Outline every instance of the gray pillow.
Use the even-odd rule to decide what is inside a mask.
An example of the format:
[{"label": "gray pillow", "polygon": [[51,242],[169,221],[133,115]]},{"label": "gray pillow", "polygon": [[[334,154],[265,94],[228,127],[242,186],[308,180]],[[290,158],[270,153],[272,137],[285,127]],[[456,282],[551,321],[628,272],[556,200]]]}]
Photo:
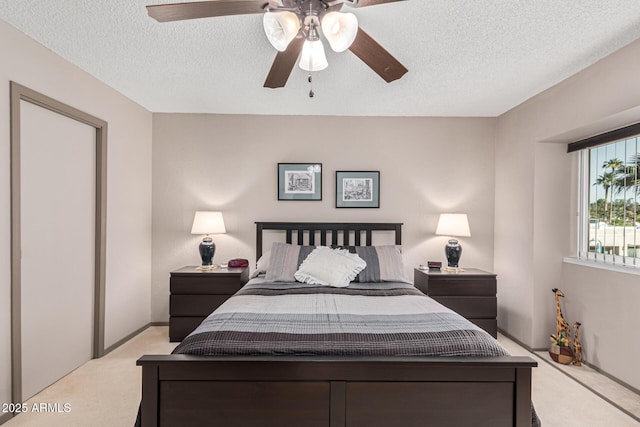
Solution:
[{"label": "gray pillow", "polygon": [[264,280],[278,282],[296,282],[294,275],[308,255],[315,249],[315,246],[301,246],[277,242],[274,242],[271,247],[269,263]]},{"label": "gray pillow", "polygon": [[398,282],[409,282],[405,275],[404,268],[400,246],[390,245],[384,246],[359,246],[355,247],[355,251],[367,264],[366,268],[359,273],[358,278],[358,282],[383,282],[387,281]]}]

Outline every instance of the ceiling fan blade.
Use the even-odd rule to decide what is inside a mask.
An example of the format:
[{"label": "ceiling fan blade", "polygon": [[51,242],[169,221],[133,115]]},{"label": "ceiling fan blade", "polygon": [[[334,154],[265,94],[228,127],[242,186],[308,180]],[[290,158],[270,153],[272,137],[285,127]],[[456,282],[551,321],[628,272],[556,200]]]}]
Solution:
[{"label": "ceiling fan blade", "polygon": [[215,0],[211,1],[206,1],[156,5],[151,5],[147,6],[148,15],[160,22],[167,22],[210,17],[260,13],[264,13],[264,6],[268,4],[268,0]]},{"label": "ceiling fan blade", "polygon": [[391,82],[402,77],[408,70],[386,50],[370,36],[359,27],[358,32],[356,37],[349,49],[387,82]]},{"label": "ceiling fan blade", "polygon": [[284,87],[299,56],[303,46],[305,39],[301,37],[299,38],[294,38],[284,52],[278,52],[267,77],[263,87],[276,88]]},{"label": "ceiling fan blade", "polygon": [[359,8],[360,7],[374,6],[375,5],[394,2],[401,1],[405,1],[403,0],[357,0],[353,2],[353,7]]}]

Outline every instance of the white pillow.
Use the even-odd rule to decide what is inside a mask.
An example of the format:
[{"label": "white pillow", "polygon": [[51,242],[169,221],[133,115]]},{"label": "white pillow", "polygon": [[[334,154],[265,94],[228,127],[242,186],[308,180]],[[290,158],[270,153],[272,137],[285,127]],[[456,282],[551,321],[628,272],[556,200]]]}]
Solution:
[{"label": "white pillow", "polygon": [[296,280],[305,283],[339,287],[346,287],[366,266],[366,262],[360,258],[357,254],[351,254],[348,250],[338,249],[332,249],[328,247],[318,247],[309,254],[294,275]]},{"label": "white pillow", "polygon": [[267,271],[267,269],[270,262],[270,257],[271,251],[267,251],[258,259],[255,271],[251,273],[250,278],[254,278],[257,277],[262,274],[263,276]]}]

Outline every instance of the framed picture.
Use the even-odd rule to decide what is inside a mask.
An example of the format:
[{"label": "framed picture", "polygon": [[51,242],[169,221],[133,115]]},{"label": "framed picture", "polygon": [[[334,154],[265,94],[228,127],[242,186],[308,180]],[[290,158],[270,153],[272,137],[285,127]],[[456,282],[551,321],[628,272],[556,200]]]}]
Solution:
[{"label": "framed picture", "polygon": [[322,163],[278,163],[278,200],[308,200],[317,201],[322,200]]},{"label": "framed picture", "polygon": [[380,175],[380,171],[336,171],[336,208],[379,208],[380,204],[379,201]]}]

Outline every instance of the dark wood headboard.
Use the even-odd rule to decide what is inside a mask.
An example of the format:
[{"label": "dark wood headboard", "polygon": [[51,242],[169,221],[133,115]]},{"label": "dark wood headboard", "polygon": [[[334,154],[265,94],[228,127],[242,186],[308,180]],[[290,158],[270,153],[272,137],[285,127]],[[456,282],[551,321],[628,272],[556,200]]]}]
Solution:
[{"label": "dark wood headboard", "polygon": [[[296,232],[298,245],[303,245],[305,241],[305,234],[307,237],[307,244],[326,246],[324,245],[359,246],[363,245],[362,236],[364,234],[364,245],[371,246],[373,231],[394,231],[395,235],[395,245],[401,245],[402,238],[402,233],[401,228],[404,223],[357,223],[333,222],[329,223],[309,222],[256,222],[256,261],[260,258],[263,252],[263,230],[284,230],[286,237],[286,243],[294,244],[293,233]],[[316,232],[319,232],[320,238],[320,242],[316,243]],[[354,242],[350,242],[353,231]],[[330,241],[326,240],[329,233]],[[340,235],[343,239],[338,239]]]}]

